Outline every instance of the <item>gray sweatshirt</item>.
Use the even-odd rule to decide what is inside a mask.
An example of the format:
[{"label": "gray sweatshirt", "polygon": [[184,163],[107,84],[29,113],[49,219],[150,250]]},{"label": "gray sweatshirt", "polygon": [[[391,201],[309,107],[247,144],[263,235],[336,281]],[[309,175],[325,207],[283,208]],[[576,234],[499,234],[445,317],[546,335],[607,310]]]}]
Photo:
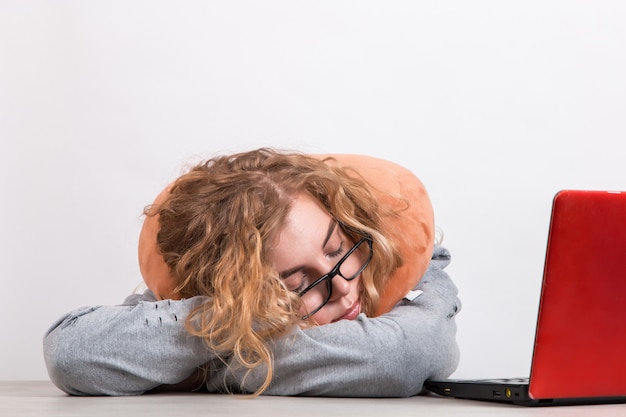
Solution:
[{"label": "gray sweatshirt", "polygon": [[[450,260],[449,251],[436,245],[428,270],[416,288],[424,292],[412,301],[404,299],[389,313],[371,319],[361,314],[354,320],[346,320],[306,329],[294,328],[289,335],[272,341],[271,346],[274,357],[274,377],[265,395],[339,396],[348,397],[404,397],[419,394],[426,379],[447,377],[455,370],[459,360],[454,317],[461,307],[456,288],[444,270]],[[260,366],[244,379],[244,372],[233,363],[226,365],[205,345],[202,339],[189,335],[184,326],[185,319],[192,309],[206,299],[198,297],[182,300],[157,300],[149,290],[142,294],[130,295],[122,305],[85,307],[73,311],[57,320],[46,333],[43,340],[44,356],[50,378],[57,387],[71,395],[138,395],[164,384],[175,384],[184,380],[199,368],[208,365],[206,388],[211,392],[254,392],[264,381],[266,369]]]}]

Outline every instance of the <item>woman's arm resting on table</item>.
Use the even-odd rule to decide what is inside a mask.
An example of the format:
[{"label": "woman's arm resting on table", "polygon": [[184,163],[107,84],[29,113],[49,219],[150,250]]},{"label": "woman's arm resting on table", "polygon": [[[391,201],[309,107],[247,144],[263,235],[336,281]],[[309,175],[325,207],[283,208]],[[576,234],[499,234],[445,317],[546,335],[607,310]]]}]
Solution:
[{"label": "woman's arm resting on table", "polygon": [[44,338],[44,356],[51,380],[60,389],[72,395],[137,395],[163,384],[177,384],[189,377],[199,367],[215,358],[201,339],[189,335],[184,325],[185,318],[196,305],[202,301],[201,297],[178,301],[165,300],[156,302],[151,293],[147,292],[142,295],[130,296],[124,305],[80,308],[59,319],[48,331]]},{"label": "woman's arm resting on table", "polygon": [[[443,269],[449,262],[449,252],[443,248],[436,247],[428,269],[418,286],[423,293],[412,302],[403,301],[389,313],[376,318],[366,318],[363,314],[355,321],[343,320],[335,323],[304,330],[298,329],[290,336],[274,342],[273,351],[275,360],[273,381],[265,394],[274,395],[337,396],[358,397],[403,397],[419,394],[426,379],[434,377],[446,377],[455,370],[459,360],[459,352],[456,340],[456,326],[454,317],[461,307],[456,288]],[[242,379],[242,387],[247,391],[253,392],[264,379],[265,369],[257,369],[246,379],[242,378],[243,372],[233,374],[226,371],[231,386],[237,386]]]},{"label": "woman's arm resting on table", "polygon": [[[455,338],[456,330],[454,316],[460,305],[456,289],[443,269],[450,259],[446,250],[437,247],[427,273],[417,287],[425,292],[412,302],[403,302],[386,315],[369,319],[362,315],[355,321],[344,321],[303,330],[295,329],[292,335],[273,342],[274,361],[274,380],[265,395],[283,395],[372,396],[407,396],[419,393],[426,378],[448,376],[457,366],[459,355]],[[140,394],[162,385],[173,385],[182,382],[207,363],[219,363],[200,338],[189,336],[183,322],[192,309],[204,299],[200,297],[177,301],[166,300],[155,302],[150,293],[141,296],[131,297],[125,305],[83,308],[66,315],[53,325],[44,338],[44,355],[51,380],[63,391],[76,395],[129,395]],[[244,391],[254,392],[264,379],[266,370],[259,368],[240,384],[241,374],[213,369],[207,382],[208,391],[224,391],[224,386],[239,387]]]}]

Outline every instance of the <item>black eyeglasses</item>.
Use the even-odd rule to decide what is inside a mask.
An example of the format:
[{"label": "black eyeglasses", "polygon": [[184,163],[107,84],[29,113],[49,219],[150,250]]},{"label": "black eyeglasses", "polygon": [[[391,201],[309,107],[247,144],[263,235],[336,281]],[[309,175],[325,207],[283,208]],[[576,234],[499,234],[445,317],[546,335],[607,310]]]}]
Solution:
[{"label": "black eyeglasses", "polygon": [[[325,306],[332,296],[332,279],[338,275],[347,281],[351,281],[361,274],[371,260],[373,255],[373,240],[369,235],[365,235],[347,252],[331,270],[331,271],[317,279],[298,294],[308,306],[318,306],[301,318],[304,320],[308,319]],[[363,243],[367,243],[369,249],[368,256],[363,260],[359,258],[357,250]]]}]

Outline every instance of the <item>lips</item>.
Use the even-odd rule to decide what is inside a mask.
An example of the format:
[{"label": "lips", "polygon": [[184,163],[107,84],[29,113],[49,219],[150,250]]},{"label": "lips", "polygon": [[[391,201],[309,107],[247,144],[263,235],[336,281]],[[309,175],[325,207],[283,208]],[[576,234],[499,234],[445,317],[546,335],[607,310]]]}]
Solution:
[{"label": "lips", "polygon": [[340,320],[353,320],[357,317],[360,312],[361,306],[360,300],[357,300],[346,312],[344,315],[337,319],[337,321]]}]

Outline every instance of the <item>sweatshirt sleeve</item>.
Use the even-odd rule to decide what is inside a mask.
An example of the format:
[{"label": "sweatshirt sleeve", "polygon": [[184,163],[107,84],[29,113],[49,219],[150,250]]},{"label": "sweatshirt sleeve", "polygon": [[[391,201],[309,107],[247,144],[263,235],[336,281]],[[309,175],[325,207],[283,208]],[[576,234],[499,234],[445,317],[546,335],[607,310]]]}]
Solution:
[{"label": "sweatshirt sleeve", "polygon": [[[350,397],[404,397],[420,394],[425,379],[448,377],[456,368],[459,361],[459,350],[456,341],[455,316],[461,307],[456,288],[443,268],[448,265],[450,258],[449,252],[438,245],[425,275],[416,288],[424,292],[412,301],[402,300],[391,312],[376,318],[368,318],[361,314],[355,321],[343,320],[332,324],[306,329],[295,329],[290,336],[277,340],[273,345],[274,363],[272,384],[264,394],[269,395],[333,396]],[[243,372],[224,370],[231,386],[241,386],[245,391],[254,392],[261,384],[265,376],[265,369],[259,368],[247,375]]]},{"label": "sweatshirt sleeve", "polygon": [[191,310],[202,301],[202,296],[178,301],[170,300],[156,301],[148,290],[144,295],[131,295],[123,305],[87,307],[79,308],[60,318],[46,333],[43,341],[44,357],[51,381],[60,389],[71,395],[134,395],[142,393],[163,384],[175,384],[185,379],[199,367],[215,358],[200,338],[189,335],[183,322]]}]

